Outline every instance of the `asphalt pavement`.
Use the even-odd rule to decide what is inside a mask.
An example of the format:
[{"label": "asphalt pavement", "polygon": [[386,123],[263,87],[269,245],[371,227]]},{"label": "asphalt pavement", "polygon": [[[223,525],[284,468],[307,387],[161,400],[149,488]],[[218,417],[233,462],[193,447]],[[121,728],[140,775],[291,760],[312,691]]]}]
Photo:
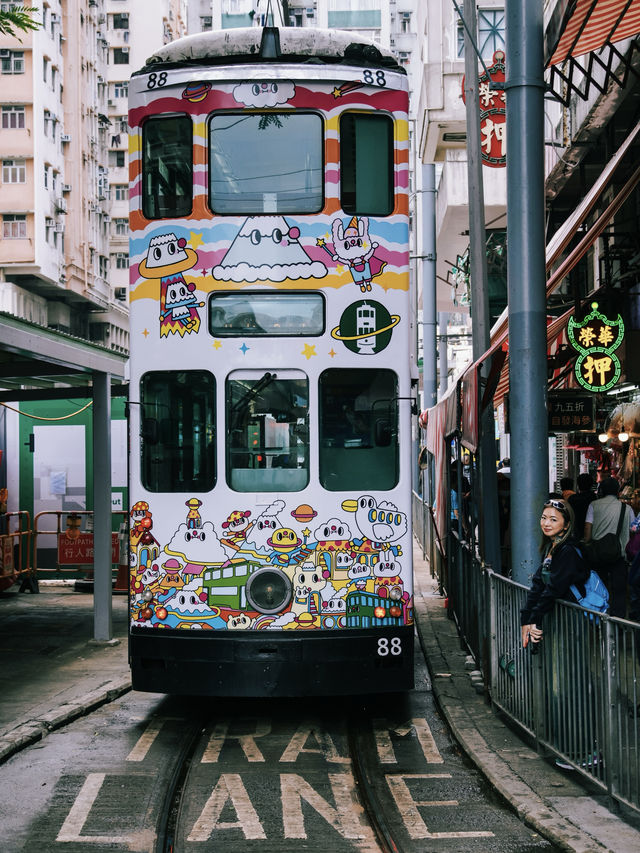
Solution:
[{"label": "asphalt pavement", "polygon": [[[551,759],[540,756],[493,712],[484,694],[475,689],[472,679],[472,666],[425,561],[417,545],[413,548],[416,580],[415,609],[419,637],[429,668],[435,697],[460,746],[520,818],[563,851],[635,853],[640,849],[640,816],[617,810],[604,794],[586,787],[576,773],[557,769]],[[113,640],[106,644],[93,642],[93,595],[89,592],[77,592],[72,582],[40,584],[40,593],[19,593],[17,585],[0,595],[0,762],[57,729],[132,689],[127,659],[127,598],[121,595],[113,595]]]}]

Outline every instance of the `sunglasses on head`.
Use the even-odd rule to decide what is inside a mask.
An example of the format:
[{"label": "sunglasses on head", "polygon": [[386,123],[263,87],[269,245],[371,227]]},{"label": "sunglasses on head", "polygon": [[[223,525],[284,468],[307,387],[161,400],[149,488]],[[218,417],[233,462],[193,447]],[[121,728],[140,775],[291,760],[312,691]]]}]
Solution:
[{"label": "sunglasses on head", "polygon": [[551,507],[560,511],[564,514],[567,514],[567,508],[563,501],[559,500],[553,500],[553,499],[545,502],[543,505],[544,508]]}]

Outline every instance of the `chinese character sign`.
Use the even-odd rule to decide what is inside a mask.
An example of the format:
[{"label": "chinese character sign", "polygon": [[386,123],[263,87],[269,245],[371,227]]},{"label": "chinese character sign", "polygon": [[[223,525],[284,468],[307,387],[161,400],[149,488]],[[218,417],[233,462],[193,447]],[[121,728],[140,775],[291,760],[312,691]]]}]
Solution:
[{"label": "chinese character sign", "polygon": [[[504,85],[505,77],[505,53],[499,50],[494,53],[492,65],[488,69],[489,77],[485,71],[479,76],[478,85],[480,116],[481,144],[481,155],[483,163],[488,166],[497,168],[506,166],[506,101],[504,88],[492,88],[492,84],[499,84]],[[464,88],[465,84],[463,77],[462,90],[463,100],[465,100]]]},{"label": "chinese character sign", "polygon": [[567,332],[570,343],[579,354],[575,367],[576,380],[586,389],[593,392],[604,392],[614,386],[619,380],[621,373],[621,364],[614,351],[618,348],[624,338],[624,323],[619,313],[615,320],[611,320],[598,311],[598,303],[594,301],[591,305],[592,311],[581,322],[577,322],[572,316],[569,320]]}]

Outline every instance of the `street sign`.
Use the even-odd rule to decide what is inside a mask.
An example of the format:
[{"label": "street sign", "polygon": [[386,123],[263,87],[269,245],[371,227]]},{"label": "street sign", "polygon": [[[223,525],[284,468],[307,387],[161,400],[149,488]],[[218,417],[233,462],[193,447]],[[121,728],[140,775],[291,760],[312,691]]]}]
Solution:
[{"label": "street sign", "polygon": [[[74,566],[81,565],[92,565],[94,561],[94,538],[93,533],[79,533],[71,539],[65,532],[58,535],[58,564]],[[119,544],[118,533],[111,533],[111,563],[119,564]]]}]

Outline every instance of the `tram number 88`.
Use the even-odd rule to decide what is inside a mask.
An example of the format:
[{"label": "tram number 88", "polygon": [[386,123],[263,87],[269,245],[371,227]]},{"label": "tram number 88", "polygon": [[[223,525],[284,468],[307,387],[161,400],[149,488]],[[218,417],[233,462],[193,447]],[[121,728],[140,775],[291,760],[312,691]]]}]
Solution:
[{"label": "tram number 88", "polygon": [[396,656],[400,656],[402,653],[402,648],[401,639],[398,637],[394,637],[390,639],[383,637],[378,638],[377,653],[379,657],[385,657],[389,655]]}]

